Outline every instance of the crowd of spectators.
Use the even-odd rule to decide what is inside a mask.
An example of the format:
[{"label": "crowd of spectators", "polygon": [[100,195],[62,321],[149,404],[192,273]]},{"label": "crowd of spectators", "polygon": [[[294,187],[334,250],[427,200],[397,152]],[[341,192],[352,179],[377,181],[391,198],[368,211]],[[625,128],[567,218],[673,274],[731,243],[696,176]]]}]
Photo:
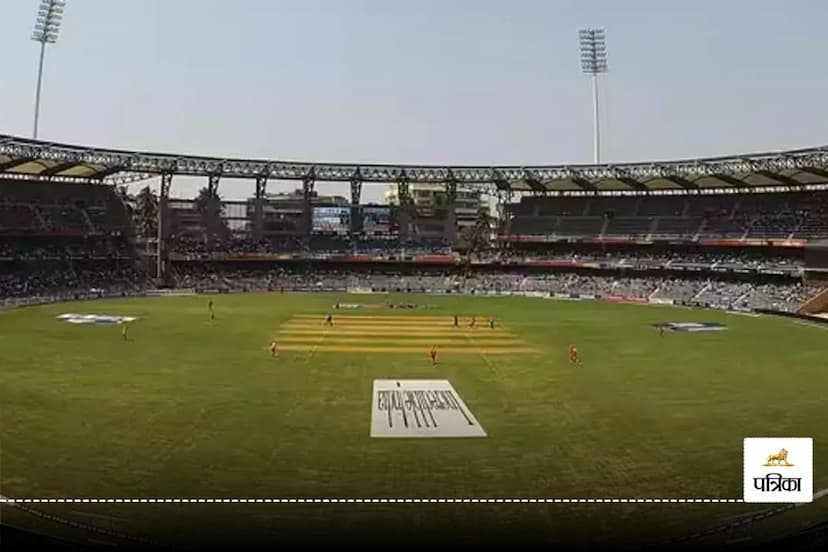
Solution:
[{"label": "crowd of spectators", "polygon": [[665,268],[702,268],[752,270],[797,270],[803,266],[803,257],[799,255],[789,255],[785,256],[752,250],[748,248],[735,249],[710,248],[705,251],[658,250],[636,249],[585,250],[580,248],[573,247],[565,250],[557,249],[552,251],[534,250],[499,250],[483,256],[480,260],[508,264],[550,261],[585,263],[595,263],[620,268],[626,267]]},{"label": "crowd of spectators", "polygon": [[27,270],[4,271],[0,272],[0,305],[17,304],[22,300],[50,302],[56,300],[95,296],[137,294],[146,288],[146,276],[132,267],[87,267],[81,268],[66,266],[31,268]]},{"label": "crowd of spectators", "polygon": [[453,251],[450,246],[444,243],[422,243],[414,240],[401,247],[397,240],[361,240],[351,241],[344,237],[338,238],[313,236],[308,243],[296,236],[281,236],[258,240],[239,238],[233,238],[228,240],[208,239],[203,237],[183,236],[174,236],[167,243],[172,255],[187,259],[206,259],[224,256],[233,256],[255,254],[264,254],[281,255],[289,254],[313,257],[321,257],[337,255],[368,255],[399,258],[403,255],[407,256],[429,254],[449,254]]},{"label": "crowd of spectators", "polygon": [[[724,270],[793,271],[802,269],[803,256],[772,254],[747,248],[709,248],[705,251],[697,250],[690,251],[638,248],[600,250],[573,246],[567,249],[555,248],[547,251],[542,248],[496,248],[476,253],[471,257],[474,263],[526,264],[551,261],[567,263],[598,263],[607,267],[696,269],[707,268]],[[286,255],[322,258],[345,255],[363,255],[392,260],[428,255],[451,255],[453,250],[445,244],[408,243],[404,247],[395,241],[365,241],[329,240],[325,243],[312,241],[309,246],[298,239],[285,237],[256,241],[243,239],[221,240],[209,240],[179,237],[169,240],[170,251],[174,258],[203,260],[246,255]],[[463,253],[455,253],[459,259]]]},{"label": "crowd of spectators", "polygon": [[[492,250],[474,257],[474,262],[498,264],[529,264],[541,262],[580,263],[598,264],[607,268],[645,268],[774,271],[799,271],[802,267],[804,258],[793,256],[773,256],[748,249],[738,250],[696,252],[632,250],[594,251],[573,248],[568,250],[546,251],[523,251],[511,249]],[[308,250],[294,240],[250,242],[242,239],[220,242],[207,242],[195,239],[176,239],[171,241],[175,258],[196,260],[256,254],[288,255],[312,258],[324,258],[342,254],[365,255],[389,260],[410,259],[425,255],[451,255],[451,248],[434,248],[415,245],[406,248],[392,247],[379,248],[375,243],[369,248],[356,247],[346,252],[334,250]],[[0,259],[33,260],[67,258],[129,258],[135,256],[134,246],[123,236],[88,236],[84,237],[42,238],[34,237],[0,238]]]},{"label": "crowd of spectators", "polygon": [[183,288],[214,291],[299,290],[371,290],[379,292],[407,292],[462,293],[466,294],[528,292],[636,299],[670,300],[679,303],[730,309],[766,309],[792,311],[821,288],[817,285],[804,285],[797,282],[752,284],[748,282],[726,281],[707,278],[677,278],[654,276],[638,276],[634,277],[588,273],[549,273],[537,275],[477,272],[459,274],[444,269],[404,273],[385,270],[310,270],[281,268],[264,270],[252,269],[215,270],[204,265],[179,267],[175,275],[176,286]]},{"label": "crowd of spectators", "polygon": [[0,259],[30,261],[64,259],[120,259],[135,258],[134,248],[130,242],[122,236],[105,235],[103,236],[69,237],[30,237],[0,238]]},{"label": "crowd of spectators", "polygon": [[[527,292],[547,294],[560,294],[661,301],[668,300],[679,303],[731,309],[764,309],[793,311],[805,300],[817,292],[820,286],[803,284],[796,281],[755,283],[744,281],[730,281],[706,277],[667,277],[651,273],[633,276],[593,272],[552,272],[536,274],[484,271],[459,272],[440,268],[406,271],[380,269],[364,270],[286,267],[270,268],[217,268],[217,264],[183,263],[173,267],[173,285],[178,288],[216,292],[316,290],[371,290],[379,292],[415,292],[475,294]],[[155,286],[152,278],[129,265],[97,266],[86,263],[80,267],[62,263],[44,264],[29,263],[25,269],[0,268],[0,303],[22,298],[43,297],[69,298],[91,294],[133,294]]]},{"label": "crowd of spectators", "polygon": [[250,239],[237,238],[228,240],[208,239],[190,236],[173,236],[167,241],[171,253],[189,259],[206,259],[216,254],[229,255],[236,255],[270,253],[284,253],[300,249],[301,245],[297,240],[290,238],[257,241]]}]

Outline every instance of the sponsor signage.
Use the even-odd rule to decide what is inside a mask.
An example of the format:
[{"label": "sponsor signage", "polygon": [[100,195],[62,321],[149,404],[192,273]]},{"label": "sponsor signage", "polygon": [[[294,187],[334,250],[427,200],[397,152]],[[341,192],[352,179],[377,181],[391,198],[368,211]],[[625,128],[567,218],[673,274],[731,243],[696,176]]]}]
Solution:
[{"label": "sponsor signage", "polygon": [[649,302],[648,298],[644,297],[640,297],[623,295],[605,295],[601,297],[604,301],[615,302],[638,303],[647,303]]},{"label": "sponsor signage", "polygon": [[582,266],[582,262],[571,260],[539,260],[537,261],[528,261],[524,263],[514,263],[517,264],[524,264],[528,266],[537,266],[560,267],[577,267]]},{"label": "sponsor signage", "polygon": [[728,328],[723,324],[715,322],[668,322],[666,323],[653,324],[656,328],[661,328],[672,331],[685,332],[699,332],[722,331]]},{"label": "sponsor signage", "polygon": [[744,438],[744,501],[748,503],[808,503],[813,501],[813,438],[800,438],[780,437],[766,438]]},{"label": "sponsor signage", "polygon": [[91,314],[85,314],[66,313],[57,316],[57,319],[70,323],[75,324],[110,325],[114,325],[132,322],[138,318],[134,317],[122,316]]},{"label": "sponsor signage", "polygon": [[350,287],[352,288],[347,288],[347,293],[352,294],[370,294],[374,293],[373,288],[361,287]]},{"label": "sponsor signage", "polygon": [[450,264],[455,262],[456,258],[452,255],[441,255],[437,254],[435,255],[417,255],[412,259],[416,262],[430,263],[443,264]]}]

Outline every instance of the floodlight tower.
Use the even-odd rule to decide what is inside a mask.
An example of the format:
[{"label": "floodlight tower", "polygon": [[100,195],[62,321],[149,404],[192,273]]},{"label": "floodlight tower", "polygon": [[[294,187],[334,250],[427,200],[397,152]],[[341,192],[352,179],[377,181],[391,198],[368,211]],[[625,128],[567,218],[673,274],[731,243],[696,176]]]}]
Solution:
[{"label": "floodlight tower", "polygon": [[594,164],[600,164],[600,139],[598,75],[608,72],[605,36],[605,30],[601,28],[581,29],[579,33],[582,71],[591,76],[593,92],[594,152]]},{"label": "floodlight tower", "polygon": [[35,104],[33,138],[37,139],[38,133],[38,128],[40,104],[42,77],[46,44],[54,44],[57,40],[65,6],[65,0],[41,0],[36,19],[32,36],[32,40],[41,43],[40,52],[37,81]]}]

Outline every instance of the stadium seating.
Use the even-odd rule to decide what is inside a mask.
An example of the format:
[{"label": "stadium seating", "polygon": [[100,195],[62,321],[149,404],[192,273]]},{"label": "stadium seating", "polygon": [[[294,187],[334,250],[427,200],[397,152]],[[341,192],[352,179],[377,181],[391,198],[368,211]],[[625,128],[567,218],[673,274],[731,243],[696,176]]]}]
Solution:
[{"label": "stadium seating", "polygon": [[656,220],[656,226],[652,233],[653,236],[672,237],[680,237],[691,238],[696,236],[700,232],[703,219],[700,217],[658,217]]},{"label": "stadium seating", "polygon": [[603,217],[560,216],[558,219],[554,232],[559,235],[568,236],[595,236],[599,235],[604,222]]},{"label": "stadium seating", "polygon": [[56,183],[35,181],[0,180],[0,233],[4,234],[81,235],[116,233],[127,235],[131,233],[131,224],[126,208],[111,186],[88,184]]},{"label": "stadium seating", "polygon": [[578,236],[583,237],[615,236],[669,238],[697,238],[814,239],[828,237],[828,192],[809,192],[783,193],[611,197],[526,197],[506,208],[512,219],[509,234],[514,235]]},{"label": "stadium seating", "polygon": [[31,206],[24,204],[10,203],[4,199],[0,206],[0,232],[5,233],[21,232],[28,233],[42,228],[42,224],[40,223],[35,211]]},{"label": "stadium seating", "polygon": [[715,238],[738,239],[746,236],[748,227],[747,228],[748,221],[743,218],[734,218],[728,215],[720,214],[706,217],[702,233],[705,237]]},{"label": "stadium seating", "polygon": [[686,202],[685,198],[681,196],[646,196],[641,198],[637,216],[649,217],[664,216],[680,216],[683,214]]},{"label": "stadium seating", "polygon": [[[445,265],[426,270],[410,263],[416,256],[453,253],[445,238],[413,234],[408,241],[314,234],[307,241],[296,228],[254,240],[245,232],[230,237],[204,231],[197,215],[168,240],[175,286],[233,292],[266,289],[328,289],[371,288],[393,291],[470,293],[511,292],[561,293],[663,300],[724,308],[793,310],[818,288],[801,283],[802,249],[681,246],[666,242],[648,247],[634,244],[609,246],[595,237],[694,241],[703,238],[818,239],[828,237],[828,192],[798,192],[763,194],[546,197],[532,196],[508,206],[510,235],[545,236],[541,243],[517,242],[475,254],[475,270],[463,269],[448,256]],[[111,186],[0,180],[0,302],[43,296],[62,297],[83,296],[93,290],[117,293],[138,293],[152,285],[150,276],[139,267],[130,209]],[[318,263],[312,270],[277,263],[242,269],[234,259],[255,254],[286,254]],[[382,270],[355,269],[353,265],[323,264],[351,254],[368,254],[391,262]],[[142,247],[145,259],[151,267],[154,249]],[[565,265],[568,273],[545,267],[549,262]],[[546,243],[547,236],[566,238],[561,244]]]},{"label": "stadium seating", "polygon": [[636,236],[649,234],[651,228],[653,224],[653,220],[643,217],[615,217],[609,219],[603,234],[609,236]]},{"label": "stadium seating", "polygon": [[614,197],[599,197],[588,200],[587,215],[596,216],[602,216],[609,215],[619,217],[629,217],[635,215],[639,204],[638,198]]}]

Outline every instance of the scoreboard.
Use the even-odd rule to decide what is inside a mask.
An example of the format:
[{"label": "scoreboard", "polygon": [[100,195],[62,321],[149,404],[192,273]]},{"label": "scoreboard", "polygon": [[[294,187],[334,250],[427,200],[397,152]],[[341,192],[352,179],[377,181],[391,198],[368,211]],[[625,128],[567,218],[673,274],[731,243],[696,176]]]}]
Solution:
[{"label": "scoreboard", "polygon": [[350,230],[350,208],[346,207],[316,207],[313,209],[312,222],[312,230],[314,233],[325,234],[347,235]]},{"label": "scoreboard", "polygon": [[366,206],[361,208],[362,220],[362,228],[363,234],[367,237],[372,237],[385,236],[391,234],[391,211],[390,207],[371,206],[371,207]]}]

